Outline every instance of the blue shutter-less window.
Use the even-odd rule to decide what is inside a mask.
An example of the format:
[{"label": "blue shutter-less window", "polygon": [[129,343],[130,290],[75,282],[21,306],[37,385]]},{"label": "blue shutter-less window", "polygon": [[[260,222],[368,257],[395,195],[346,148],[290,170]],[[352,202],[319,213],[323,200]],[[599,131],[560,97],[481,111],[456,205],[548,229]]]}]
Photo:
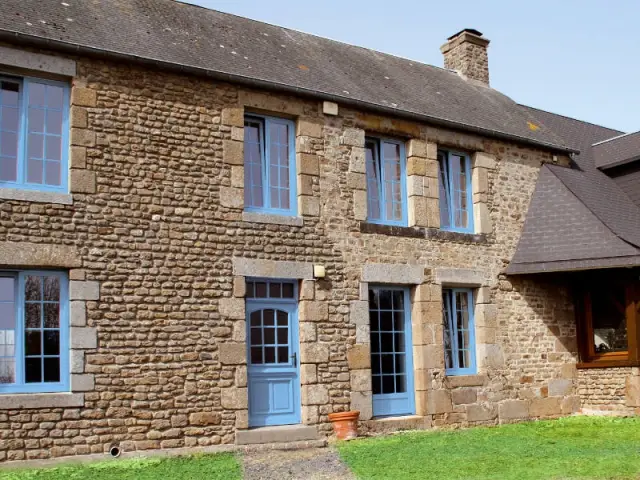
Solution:
[{"label": "blue shutter-less window", "polygon": [[374,138],[367,138],[365,142],[368,212],[368,222],[395,225],[407,225],[406,176],[405,170],[406,166],[404,146],[401,142],[390,140]]},{"label": "blue shutter-less window", "polygon": [[245,196],[245,210],[286,215],[296,215],[297,208],[295,166],[294,123],[289,120],[263,116],[251,115],[245,117],[244,138]]},{"label": "blue shutter-less window", "polygon": [[473,233],[474,228],[473,223],[471,176],[471,166],[469,157],[464,154],[439,150],[438,155],[439,170],[440,214],[440,229],[468,233]]},{"label": "blue shutter-less window", "polygon": [[66,192],[68,181],[68,148],[69,88],[65,83],[29,78],[0,77],[0,186],[15,188],[21,188],[45,191]]},{"label": "blue shutter-less window", "polygon": [[473,295],[471,289],[455,289],[443,289],[443,313],[444,331],[445,365],[447,375],[455,375],[476,374],[475,335],[473,309]]}]

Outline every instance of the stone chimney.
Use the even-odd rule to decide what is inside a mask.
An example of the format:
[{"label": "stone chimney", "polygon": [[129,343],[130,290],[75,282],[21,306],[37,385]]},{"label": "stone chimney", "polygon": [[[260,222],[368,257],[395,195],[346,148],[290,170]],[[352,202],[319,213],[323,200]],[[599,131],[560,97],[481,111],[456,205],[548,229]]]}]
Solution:
[{"label": "stone chimney", "polygon": [[489,86],[489,80],[488,57],[487,48],[490,41],[482,36],[482,33],[473,29],[465,29],[448,38],[447,42],[440,48],[444,56],[444,67],[455,71],[465,78],[477,81]]}]

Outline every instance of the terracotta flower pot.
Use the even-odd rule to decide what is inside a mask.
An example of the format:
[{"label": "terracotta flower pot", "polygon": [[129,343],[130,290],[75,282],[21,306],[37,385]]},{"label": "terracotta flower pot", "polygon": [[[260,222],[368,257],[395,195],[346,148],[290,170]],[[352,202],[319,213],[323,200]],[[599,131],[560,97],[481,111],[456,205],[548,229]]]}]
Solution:
[{"label": "terracotta flower pot", "polygon": [[332,413],[328,415],[329,420],[332,422],[336,436],[340,440],[350,440],[356,438],[358,434],[357,428],[360,411],[347,411],[349,412]]}]

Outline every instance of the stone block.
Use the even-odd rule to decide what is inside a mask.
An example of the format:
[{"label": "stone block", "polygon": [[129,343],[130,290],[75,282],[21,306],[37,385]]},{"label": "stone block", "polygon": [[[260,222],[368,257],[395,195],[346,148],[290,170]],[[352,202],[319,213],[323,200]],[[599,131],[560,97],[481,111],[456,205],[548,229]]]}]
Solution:
[{"label": "stone block", "polygon": [[566,363],[568,364],[563,364],[560,368],[560,374],[561,378],[568,379],[573,379],[575,378],[577,374],[577,370],[576,365],[575,363]]},{"label": "stone block", "polygon": [[562,406],[561,408],[562,397],[548,397],[546,398],[535,398],[531,400],[529,411],[531,417],[542,417],[557,416],[562,414]]},{"label": "stone block", "polygon": [[244,108],[240,107],[229,107],[227,108],[223,108],[221,114],[221,122],[223,125],[239,127],[244,127]]},{"label": "stone block", "polygon": [[73,193],[96,193],[96,176],[95,172],[84,169],[70,169],[70,191]]},{"label": "stone block", "polygon": [[557,396],[564,396],[571,395],[573,391],[573,381],[570,379],[553,379],[548,382],[548,394],[550,397]]},{"label": "stone block", "polygon": [[231,166],[231,187],[244,188],[244,166]]},{"label": "stone block", "polygon": [[424,196],[428,198],[435,199],[439,199],[439,180],[436,178],[424,177]]},{"label": "stone block", "polygon": [[440,228],[440,217],[439,200],[436,198],[427,198],[427,224],[429,228]]},{"label": "stone block", "polygon": [[414,367],[414,387],[416,391],[422,391],[431,389],[431,374],[430,370],[418,369]]},{"label": "stone block", "polygon": [[318,406],[312,405],[305,405],[301,407],[301,411],[302,423],[305,425],[313,425],[319,423],[319,417]]},{"label": "stone block", "polygon": [[465,287],[481,286],[485,283],[486,273],[478,270],[462,268],[457,268],[437,267],[435,270],[435,283],[450,286],[467,286]]},{"label": "stone block", "polygon": [[238,387],[246,387],[247,385],[247,367],[245,366],[237,365],[235,371],[235,386]]},{"label": "stone block", "polygon": [[474,221],[474,225],[475,233],[482,234],[490,234],[492,231],[492,223],[491,219],[488,205],[485,203],[474,203],[473,207]]},{"label": "stone block", "polygon": [[323,103],[322,110],[325,115],[337,116],[339,111],[337,103],[328,101],[323,101]]},{"label": "stone block", "polygon": [[71,380],[71,392],[86,392],[93,391],[95,388],[94,374],[71,374],[70,378]]},{"label": "stone block", "polygon": [[625,385],[625,404],[629,407],[640,407],[640,376],[635,375],[631,375],[626,378]]},{"label": "stone block", "polygon": [[433,159],[427,159],[426,162],[426,175],[427,177],[432,178],[439,179],[439,163],[437,160]]},{"label": "stone block", "polygon": [[359,420],[367,420],[371,419],[373,415],[372,408],[372,394],[368,392],[351,392],[351,410],[359,411],[360,413]]},{"label": "stone block", "polygon": [[472,189],[473,193],[484,193],[488,192],[489,188],[488,183],[488,170],[485,168],[481,168],[477,167],[472,169]]},{"label": "stone block", "polygon": [[473,404],[471,405],[467,405],[466,409],[467,417],[467,421],[472,422],[482,422],[495,420],[497,418],[498,414],[496,407],[494,405],[478,404]]},{"label": "stone block", "polygon": [[454,389],[451,393],[453,403],[457,405],[464,404],[471,404],[476,403],[477,399],[477,390],[474,388],[460,388]]},{"label": "stone block", "polygon": [[368,301],[350,301],[350,314],[349,318],[351,324],[358,325],[369,325],[369,305]]},{"label": "stone block", "polygon": [[238,410],[236,411],[236,415],[235,426],[236,430],[248,429],[249,427],[249,421],[248,410]]},{"label": "stone block", "polygon": [[288,261],[281,261],[265,260],[234,257],[232,259],[234,275],[248,277],[282,278],[299,279],[313,279],[313,263]]},{"label": "stone block", "polygon": [[366,174],[366,155],[364,147],[352,147],[350,155],[349,167],[349,171],[359,173]]},{"label": "stone block", "polygon": [[85,356],[83,350],[70,350],[70,373],[75,374],[79,374],[84,373],[85,369]]},{"label": "stone block", "polygon": [[472,158],[472,164],[474,168],[478,168],[493,169],[496,167],[496,159],[494,155],[483,152],[476,152]]},{"label": "stone block", "polygon": [[220,187],[220,204],[225,207],[237,209],[242,209],[244,206],[244,188],[228,187]]},{"label": "stone block", "polygon": [[220,425],[222,420],[221,414],[216,412],[197,412],[189,415],[189,425],[199,426]]},{"label": "stone block", "polygon": [[320,343],[300,343],[300,363],[325,363],[329,361],[329,345]]},{"label": "stone block", "polygon": [[321,203],[319,198],[311,196],[299,196],[298,200],[300,215],[305,216],[311,216],[316,217],[320,215],[321,209]]},{"label": "stone block", "polygon": [[440,369],[444,368],[444,348],[442,344],[434,344],[430,345],[422,345],[413,347],[414,357],[414,364],[416,369]]},{"label": "stone block", "polygon": [[477,386],[482,386],[486,384],[487,378],[485,375],[475,374],[477,375],[471,375],[449,376],[446,379],[446,385],[450,388],[470,387]]},{"label": "stone block", "polygon": [[436,143],[432,142],[428,142],[427,145],[427,158],[430,159],[437,160],[437,156],[438,146]]},{"label": "stone block", "polygon": [[297,194],[304,196],[313,196],[313,180],[314,176],[301,174],[297,176]]},{"label": "stone block", "polygon": [[311,322],[300,322],[300,342],[315,342],[317,339],[317,328],[315,323]]},{"label": "stone block", "polygon": [[493,301],[490,288],[485,286],[486,287],[481,287],[476,290],[475,301],[476,305],[479,304],[489,304]]},{"label": "stone block", "polygon": [[504,420],[521,419],[529,417],[529,401],[525,400],[505,400],[499,404],[499,414],[500,420]]},{"label": "stone block", "polygon": [[241,276],[234,276],[233,281],[233,296],[237,298],[244,298],[246,295],[246,281],[245,277]]},{"label": "stone block", "polygon": [[442,301],[432,301],[430,302],[421,302],[413,304],[412,313],[412,322],[415,324],[420,324],[443,325],[443,318]]},{"label": "stone block", "polygon": [[569,396],[564,398],[563,397],[561,404],[562,414],[567,415],[576,413],[580,411],[581,405],[580,396]]},{"label": "stone block", "polygon": [[426,158],[427,154],[427,143],[422,140],[413,138],[407,142],[407,151],[406,153],[407,157],[421,157]]},{"label": "stone block", "polygon": [[329,316],[328,303],[323,301],[314,301],[306,300],[299,302],[299,317],[300,321],[323,321],[328,320]]},{"label": "stone block", "polygon": [[559,353],[573,353],[577,352],[577,338],[574,336],[569,336],[565,337],[560,337],[556,338],[555,345],[555,351]]},{"label": "stone block", "polygon": [[246,410],[248,407],[248,395],[247,388],[223,388],[221,394],[221,404],[223,408],[234,410]]},{"label": "stone block", "polygon": [[70,141],[71,145],[80,146],[94,147],[96,144],[96,134],[94,131],[87,129],[75,128],[71,128],[71,132]]},{"label": "stone block", "polygon": [[226,319],[231,319],[240,320],[245,319],[245,300],[242,298],[220,298],[218,305],[218,309],[221,316]]},{"label": "stone block", "polygon": [[427,283],[424,283],[417,285],[413,291],[412,303],[414,304],[418,302],[427,302],[431,301],[431,285]]},{"label": "stone block", "polygon": [[83,301],[70,301],[70,325],[74,327],[83,327],[87,325],[86,318],[86,303]]},{"label": "stone block", "polygon": [[367,195],[366,191],[356,190],[358,191],[353,191],[353,205],[354,219],[358,221],[365,221],[367,218],[368,205],[367,204]]},{"label": "stone block", "polygon": [[70,349],[96,349],[98,345],[97,329],[92,327],[70,327]]},{"label": "stone block", "polygon": [[39,72],[44,72],[71,78],[76,77],[77,73],[76,68],[76,61],[71,59],[58,56],[50,55],[27,51],[21,48],[0,47],[0,55],[3,65]]},{"label": "stone block", "polygon": [[325,405],[329,403],[329,395],[328,386],[323,384],[313,384],[311,385],[302,385],[301,388],[302,405]]},{"label": "stone block", "polygon": [[370,325],[356,325],[356,343],[361,344],[368,344],[370,341]]},{"label": "stone block", "polygon": [[371,352],[369,344],[356,344],[347,349],[347,359],[348,365],[350,370],[365,369],[369,369],[371,365]]},{"label": "stone block", "polygon": [[504,365],[504,354],[501,345],[491,344],[477,344],[476,350],[477,354],[478,365],[484,368],[502,368]]},{"label": "stone block", "polygon": [[314,364],[300,364],[300,374],[301,384],[303,385],[317,383],[317,366]]},{"label": "stone block", "polygon": [[430,323],[431,324],[423,323],[417,324],[413,323],[412,328],[412,340],[414,346],[432,345],[437,344],[442,344],[443,340],[443,329],[442,325]]},{"label": "stone block", "polygon": [[351,390],[359,392],[370,392],[372,389],[372,383],[371,370],[367,369],[361,370],[351,370],[350,373]]},{"label": "stone block", "polygon": [[244,140],[244,128],[242,127],[232,127],[231,132],[231,139],[236,141],[243,142]]},{"label": "stone block", "polygon": [[482,344],[496,344],[496,333],[497,329],[492,327],[486,327],[478,326],[476,329],[476,342]]},{"label": "stone block", "polygon": [[243,321],[238,320],[233,322],[232,329],[232,339],[233,341],[242,343],[246,342],[246,321],[242,320]]},{"label": "stone block", "polygon": [[487,327],[497,327],[497,316],[498,312],[497,305],[493,304],[476,304],[474,311],[474,317],[476,326]]},{"label": "stone block", "polygon": [[92,89],[81,87],[72,87],[71,98],[71,105],[76,106],[91,107],[95,107],[97,104],[97,92]]},{"label": "stone block", "polygon": [[345,145],[359,147],[364,147],[365,139],[365,134],[364,130],[356,128],[345,128],[341,137],[340,138],[340,144]]},{"label": "stone block", "polygon": [[411,284],[416,285],[424,282],[424,265],[366,263],[362,268],[362,281],[369,283],[396,284]]},{"label": "stone block", "polygon": [[71,106],[70,111],[70,126],[78,128],[87,128],[88,124],[88,113],[87,109],[79,106]]},{"label": "stone block", "polygon": [[320,172],[320,160],[318,156],[314,154],[306,153],[298,153],[296,156],[297,162],[298,174],[301,174],[315,176],[319,176]]},{"label": "stone block", "polygon": [[301,118],[297,120],[296,129],[296,136],[307,136],[317,138],[322,138],[323,134],[323,123],[312,122],[305,119]]},{"label": "stone block", "polygon": [[223,140],[223,162],[230,165],[244,165],[244,146],[243,142],[233,141],[235,140]]},{"label": "stone block", "polygon": [[367,184],[366,175],[362,173],[352,172],[347,172],[347,188],[355,190],[366,190]]},{"label": "stone block", "polygon": [[428,414],[440,414],[452,412],[453,410],[452,402],[450,393],[446,390],[428,390],[427,393],[427,408]]},{"label": "stone block", "polygon": [[246,364],[246,345],[242,343],[223,342],[219,344],[219,362],[225,365],[241,365]]},{"label": "stone block", "polygon": [[408,198],[408,225],[418,227],[429,227],[428,198],[421,196],[412,196]]},{"label": "stone block", "polygon": [[311,280],[302,280],[300,287],[300,300],[314,300],[315,296],[315,281]]},{"label": "stone block", "polygon": [[71,146],[70,149],[70,168],[75,169],[82,169],[86,168],[86,147],[76,146]]},{"label": "stone block", "polygon": [[427,173],[427,160],[422,157],[413,157],[411,156],[407,158],[407,167],[406,172],[408,176],[416,176],[425,177]]}]

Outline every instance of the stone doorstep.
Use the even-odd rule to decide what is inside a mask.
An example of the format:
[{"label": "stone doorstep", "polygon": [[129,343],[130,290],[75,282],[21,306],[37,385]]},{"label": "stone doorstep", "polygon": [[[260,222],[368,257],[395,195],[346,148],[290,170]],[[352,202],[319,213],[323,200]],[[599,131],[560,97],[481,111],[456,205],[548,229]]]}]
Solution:
[{"label": "stone doorstep", "polygon": [[403,430],[419,430],[431,428],[431,416],[409,415],[404,416],[375,418],[368,420],[362,422],[366,428],[368,433],[378,434],[387,433]]},{"label": "stone doorstep", "polygon": [[253,445],[277,443],[294,442],[321,439],[315,426],[300,425],[290,425],[278,426],[260,427],[247,430],[236,430],[236,445]]},{"label": "stone doorstep", "polygon": [[107,454],[94,454],[58,457],[49,459],[23,460],[4,462],[0,463],[0,471],[15,469],[30,469],[54,467],[62,464],[66,465],[83,464],[108,461],[117,461],[121,459],[178,457],[199,454],[215,454],[229,452],[247,453],[274,450],[296,450],[322,448],[328,445],[327,438],[317,436],[313,439],[269,444],[256,444],[238,445],[230,444],[214,445],[206,447],[188,447],[164,449],[132,451],[124,451],[119,458],[113,458]]}]

